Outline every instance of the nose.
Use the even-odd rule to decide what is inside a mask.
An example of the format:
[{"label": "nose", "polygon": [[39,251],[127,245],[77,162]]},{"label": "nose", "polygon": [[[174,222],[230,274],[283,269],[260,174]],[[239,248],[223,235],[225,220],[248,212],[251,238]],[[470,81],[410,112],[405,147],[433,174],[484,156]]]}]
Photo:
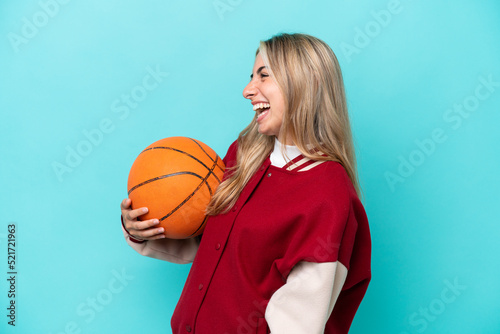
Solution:
[{"label": "nose", "polygon": [[247,99],[250,99],[256,95],[256,93],[257,89],[253,83],[253,80],[248,83],[248,85],[244,88],[243,93],[243,97]]}]

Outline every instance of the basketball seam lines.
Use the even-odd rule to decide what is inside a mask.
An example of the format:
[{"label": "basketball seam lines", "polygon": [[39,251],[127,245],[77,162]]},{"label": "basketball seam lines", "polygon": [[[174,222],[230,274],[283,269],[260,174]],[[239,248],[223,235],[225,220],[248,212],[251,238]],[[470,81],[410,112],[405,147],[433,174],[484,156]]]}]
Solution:
[{"label": "basketball seam lines", "polygon": [[188,196],[175,208],[169,213],[160,219],[158,220],[162,221],[169,217],[171,215],[176,211],[192,197],[193,197],[196,192],[201,188],[204,183],[209,187],[210,194],[213,194],[211,193],[211,189],[210,187],[206,181],[211,174],[213,174],[213,170],[217,164],[215,162],[214,164],[207,175],[202,180],[202,181],[194,191]]},{"label": "basketball seam lines", "polygon": [[[213,175],[217,180],[220,184],[220,180],[219,179],[215,173],[213,173],[213,168],[211,169],[201,161],[195,157],[188,153],[184,151],[179,150],[171,147],[157,146],[156,147],[152,147],[144,150],[141,152],[141,154],[147,151],[154,149],[167,149],[175,151],[186,155],[200,163],[200,164],[208,170],[212,172]],[[216,162],[220,159],[218,155],[216,157]],[[213,159],[209,157],[212,161],[214,161]],[[217,166],[219,165],[217,164],[216,164]]]},{"label": "basketball seam lines", "polygon": [[190,236],[191,237],[200,230],[205,223],[208,218],[208,217],[206,214],[205,217],[203,221],[200,225]]},{"label": "basketball seam lines", "polygon": [[[206,155],[213,161],[215,160],[203,149],[203,148],[195,139],[187,137],[189,139],[195,142]],[[225,171],[217,164],[217,168],[218,166],[219,168],[223,173]],[[219,157],[216,153],[216,160],[220,159],[219,158]],[[221,181],[216,177],[219,182]]]},{"label": "basketball seam lines", "polygon": [[191,175],[198,177],[198,178],[203,180],[203,178],[202,176],[192,172],[186,171],[182,172],[180,172],[169,174],[159,176],[145,181],[139,184],[138,184],[129,190],[128,195],[130,195],[132,191],[133,191],[139,187],[152,182],[165,178],[173,176],[182,175],[188,174]]}]

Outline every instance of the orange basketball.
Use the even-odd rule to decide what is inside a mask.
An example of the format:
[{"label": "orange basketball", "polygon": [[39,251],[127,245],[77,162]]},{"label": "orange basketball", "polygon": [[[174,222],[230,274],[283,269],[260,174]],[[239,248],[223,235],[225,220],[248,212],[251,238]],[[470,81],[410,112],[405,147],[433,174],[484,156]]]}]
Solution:
[{"label": "orange basketball", "polygon": [[165,229],[164,233],[167,238],[178,239],[191,238],[202,233],[207,219],[205,212],[206,207],[220,182],[224,173],[225,165],[218,155],[207,145],[197,140],[185,137],[170,137],[155,142],[142,151],[132,165],[128,180],[128,195],[132,202],[132,209],[143,207],[148,207],[148,213],[138,217],[142,220],[157,218],[160,222],[159,226]]}]

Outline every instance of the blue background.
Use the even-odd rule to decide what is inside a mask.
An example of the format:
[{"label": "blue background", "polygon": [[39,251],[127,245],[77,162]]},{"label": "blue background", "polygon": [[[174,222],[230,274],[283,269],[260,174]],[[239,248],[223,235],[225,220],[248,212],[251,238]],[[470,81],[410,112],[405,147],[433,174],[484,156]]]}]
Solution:
[{"label": "blue background", "polygon": [[[343,71],[357,152],[359,172],[373,239],[372,282],[354,320],[351,333],[500,333],[499,237],[500,233],[499,195],[500,93],[500,3],[496,1],[263,1],[236,0],[204,1],[29,1],[1,2],[0,7],[0,88],[1,133],[0,305],[1,333],[170,333],[170,318],[190,268],[140,256],[125,243],[120,226],[119,202],[126,197],[126,182],[130,166],[141,150],[158,139],[179,135],[193,137],[206,143],[222,155],[253,115],[250,103],[241,94],[249,79],[258,42],[280,32],[302,32],[324,39],[337,54]],[[16,223],[16,327],[7,326],[7,224]],[[144,90],[143,81],[150,71],[160,72],[155,88]],[[79,149],[86,154],[68,166],[68,152]],[[136,101],[127,106],[123,96],[134,94]],[[100,127],[106,131],[100,138],[94,130]],[[84,133],[94,133],[94,144]],[[465,104],[463,116],[455,111]],[[68,168],[56,173],[54,166]]]}]

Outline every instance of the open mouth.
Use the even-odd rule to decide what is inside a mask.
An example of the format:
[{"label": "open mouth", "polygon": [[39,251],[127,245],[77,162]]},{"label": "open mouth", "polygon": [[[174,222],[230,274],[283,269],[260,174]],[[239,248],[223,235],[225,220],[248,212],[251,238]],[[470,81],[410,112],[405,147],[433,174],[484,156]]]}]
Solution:
[{"label": "open mouth", "polygon": [[269,112],[270,108],[264,108],[266,109],[262,109],[257,112],[257,117],[256,121],[259,122],[267,116]]},{"label": "open mouth", "polygon": [[268,113],[270,109],[270,104],[266,103],[259,103],[255,105],[254,104],[253,110],[256,111],[257,121],[257,122],[263,119]]}]

